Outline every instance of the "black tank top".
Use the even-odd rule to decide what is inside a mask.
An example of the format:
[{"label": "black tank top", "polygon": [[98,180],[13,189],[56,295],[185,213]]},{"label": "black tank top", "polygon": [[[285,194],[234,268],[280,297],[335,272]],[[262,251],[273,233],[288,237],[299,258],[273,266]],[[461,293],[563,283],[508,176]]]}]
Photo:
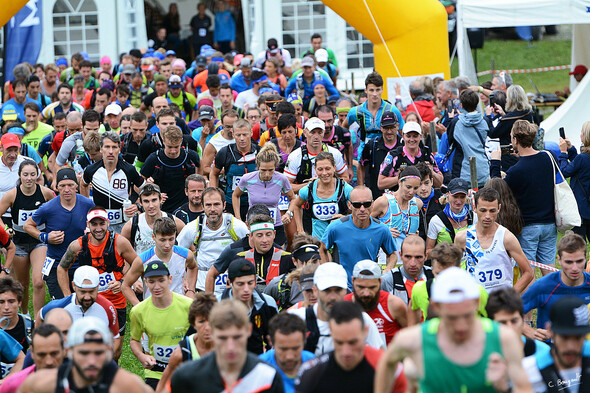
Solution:
[{"label": "black tank top", "polygon": [[85,388],[77,388],[75,384],[71,370],[73,366],[72,360],[67,360],[58,368],[57,381],[57,385],[54,393],[108,393],[118,370],[118,367],[114,361],[108,363],[104,366],[101,379],[97,383]]},{"label": "black tank top", "polygon": [[[32,237],[25,232],[23,228],[24,224],[41,205],[46,202],[42,191],[41,186],[37,184],[34,194],[30,196],[23,194],[20,186],[16,186],[16,196],[11,210],[12,222],[15,233],[13,240],[17,243],[27,242],[28,243],[38,243],[38,240]],[[42,230],[45,228],[40,228],[38,229]]]}]

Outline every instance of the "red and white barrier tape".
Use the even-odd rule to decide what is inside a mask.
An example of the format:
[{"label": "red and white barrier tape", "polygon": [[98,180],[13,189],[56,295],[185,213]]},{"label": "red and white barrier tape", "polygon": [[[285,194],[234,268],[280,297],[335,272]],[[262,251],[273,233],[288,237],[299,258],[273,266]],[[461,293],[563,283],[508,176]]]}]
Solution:
[{"label": "red and white barrier tape", "polygon": [[489,70],[478,72],[476,76],[481,76],[503,72],[511,74],[534,73],[541,72],[561,70],[571,69],[571,65],[562,65],[560,66],[555,66],[543,67],[527,69],[522,69],[500,70]]},{"label": "red and white barrier tape", "polygon": [[560,271],[560,269],[558,269],[553,266],[548,265],[537,262],[531,261],[529,261],[530,265],[534,267],[537,267],[542,269],[551,271],[553,272]]}]

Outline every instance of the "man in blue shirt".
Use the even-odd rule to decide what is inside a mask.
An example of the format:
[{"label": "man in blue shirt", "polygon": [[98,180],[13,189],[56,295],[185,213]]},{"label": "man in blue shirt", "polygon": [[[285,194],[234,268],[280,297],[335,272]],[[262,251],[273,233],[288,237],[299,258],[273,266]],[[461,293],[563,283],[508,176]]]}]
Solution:
[{"label": "man in blue shirt", "polygon": [[527,338],[548,341],[551,337],[546,325],[550,318],[549,311],[553,303],[565,296],[574,296],[583,300],[586,304],[590,303],[590,274],[584,271],[586,263],[586,244],[583,238],[576,234],[567,234],[558,242],[558,260],[563,270],[551,273],[535,281],[523,294],[524,312],[526,313],[537,308],[537,330],[525,324],[523,333]]},{"label": "man in blue shirt", "polygon": [[372,193],[368,187],[356,186],[351,193],[348,204],[352,214],[332,222],[326,230],[322,238],[321,253],[323,263],[331,260],[327,251],[335,246],[336,250],[332,256],[345,268],[348,278],[348,288],[352,290],[352,273],[354,266],[358,261],[366,259],[377,261],[379,250],[383,249],[387,257],[387,265],[389,269],[395,266],[396,258],[395,254],[396,248],[391,234],[387,226],[370,216],[373,204]]},{"label": "man in blue shirt", "polygon": [[14,364],[11,369],[5,369],[4,362],[1,367],[0,384],[4,381],[1,380],[22,370],[22,368],[25,356],[22,350],[22,346],[11,336],[0,328],[0,356],[7,361]]},{"label": "man in blue shirt", "polygon": [[20,121],[24,123],[26,119],[24,112],[24,105],[29,102],[35,102],[35,101],[27,97],[27,86],[24,80],[17,79],[17,80],[13,82],[14,98],[7,100],[4,104],[1,109],[3,116],[7,111],[9,115],[14,113],[12,111],[16,112],[17,118]]},{"label": "man in blue shirt", "polygon": [[306,326],[304,321],[296,315],[287,313],[276,314],[270,321],[269,326],[269,334],[274,348],[258,356],[259,358],[276,369],[282,377],[285,393],[294,393],[295,378],[301,365],[305,362],[315,357],[313,353],[303,350],[305,342],[306,332]]},{"label": "man in blue shirt", "polygon": [[314,96],[313,87],[313,82],[323,79],[329,98],[339,98],[340,94],[328,76],[316,70],[316,64],[314,58],[311,56],[307,56],[302,59],[301,65],[303,72],[291,79],[285,91],[285,96],[289,96],[294,91],[298,93],[302,98],[305,105]]},{"label": "man in blue shirt", "polygon": [[[47,253],[42,270],[43,276],[48,288],[50,296],[55,299],[64,298],[57,280],[57,267],[69,244],[74,240],[83,235],[87,225],[86,218],[88,211],[95,205],[92,200],[81,195],[77,194],[78,183],[75,171],[70,167],[59,169],[56,178],[56,183],[59,196],[42,205],[24,225],[25,231],[34,238],[38,238],[42,243],[47,244]],[[71,281],[78,264],[74,263],[69,271]]]}]

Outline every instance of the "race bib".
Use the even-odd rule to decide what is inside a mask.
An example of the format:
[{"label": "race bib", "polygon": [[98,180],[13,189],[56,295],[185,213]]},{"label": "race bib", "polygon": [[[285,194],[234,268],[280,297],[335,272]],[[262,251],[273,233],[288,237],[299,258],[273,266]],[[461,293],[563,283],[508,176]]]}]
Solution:
[{"label": "race bib", "polygon": [[240,176],[234,176],[232,180],[232,190],[236,190],[234,189],[238,188],[239,183],[242,177]]},{"label": "race bib", "polygon": [[215,281],[215,286],[216,292],[225,290],[227,287],[228,274],[227,273],[223,273],[219,275],[218,275]]},{"label": "race bib", "polygon": [[503,277],[503,273],[502,269],[497,268],[497,269],[484,270],[480,270],[476,271],[477,275],[477,279],[485,289],[497,286],[503,282],[505,277]]},{"label": "race bib", "polygon": [[275,220],[275,218],[277,214],[277,209],[275,208],[269,208],[271,219],[272,217],[273,223]]},{"label": "race bib", "polygon": [[313,205],[313,211],[314,215],[317,219],[325,221],[330,220],[338,213],[338,204],[333,202],[329,202],[327,203],[319,203]]},{"label": "race bib", "polygon": [[99,275],[99,281],[98,292],[100,293],[105,291],[109,289],[109,284],[114,281],[115,281],[114,273],[112,272],[106,272]]},{"label": "race bib", "polygon": [[106,209],[107,214],[109,219],[109,223],[110,225],[114,224],[118,224],[122,222],[123,219],[122,214],[122,210],[120,209]]},{"label": "race bib", "polygon": [[198,33],[199,37],[206,37],[207,33],[207,29],[205,28],[199,28]]},{"label": "race bib", "polygon": [[179,345],[162,346],[155,344],[153,344],[153,355],[157,362],[165,363],[167,364],[171,355],[174,350]]},{"label": "race bib", "polygon": [[5,378],[12,369],[14,367],[14,363],[10,363],[10,364],[2,362],[0,362],[0,367],[1,377],[2,379]]},{"label": "race bib", "polygon": [[17,225],[21,227],[24,226],[25,222],[31,217],[36,210],[24,210],[20,209],[18,213],[18,220]]},{"label": "race bib", "polygon": [[281,196],[278,203],[278,209],[282,211],[284,211],[288,210],[290,202],[288,197],[285,195],[281,195]]},{"label": "race bib", "polygon": [[49,276],[51,270],[54,263],[55,263],[55,259],[47,257],[46,257],[44,262],[42,270],[42,274],[46,276]]}]

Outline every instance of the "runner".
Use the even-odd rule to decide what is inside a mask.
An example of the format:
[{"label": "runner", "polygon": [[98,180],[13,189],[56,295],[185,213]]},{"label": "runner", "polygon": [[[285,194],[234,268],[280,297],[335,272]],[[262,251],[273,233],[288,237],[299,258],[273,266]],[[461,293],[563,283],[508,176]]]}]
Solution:
[{"label": "runner", "polygon": [[279,117],[277,128],[277,134],[281,135],[269,140],[276,146],[280,156],[281,160],[277,167],[277,171],[283,173],[290,153],[301,147],[301,141],[298,137],[298,126],[296,117],[292,114],[286,114]]},{"label": "runner", "polygon": [[271,318],[278,313],[275,301],[269,296],[262,293],[256,289],[257,273],[256,269],[251,262],[243,258],[237,258],[229,265],[228,272],[229,287],[225,289],[223,293],[217,296],[220,301],[224,299],[234,299],[238,300],[247,306],[252,329],[247,345],[248,351],[259,355],[270,349],[272,345],[268,340],[268,325]]},{"label": "runner", "polygon": [[380,289],[382,273],[380,267],[376,262],[368,260],[359,261],[354,267],[353,272],[353,293],[346,295],[343,300],[357,302],[362,308],[374,321],[384,341],[388,344],[399,330],[407,326],[406,305],[400,298]]},{"label": "runner", "polygon": [[218,187],[220,183],[219,177],[222,170],[225,175],[225,186],[220,186],[225,189],[225,203],[227,212],[232,213],[238,209],[241,215],[236,214],[236,217],[245,216],[248,209],[248,195],[241,195],[238,206],[233,206],[232,193],[237,189],[241,179],[245,175],[256,170],[256,157],[260,149],[260,147],[252,141],[252,133],[250,123],[244,119],[238,119],[233,125],[233,135],[235,142],[223,147],[216,153],[214,165],[211,169],[209,176],[210,186],[214,187]]},{"label": "runner", "polygon": [[329,224],[333,221],[341,218],[347,215],[349,211],[348,204],[353,187],[340,178],[335,177],[336,163],[334,157],[331,153],[322,151],[316,156],[315,163],[315,168],[317,179],[313,180],[299,190],[298,196],[290,205],[284,217],[287,222],[294,216],[297,227],[297,232],[300,233],[304,231],[301,209],[303,205],[309,211],[312,217],[312,235],[317,238],[322,238]]},{"label": "runner", "polygon": [[291,272],[287,277],[287,283],[292,285],[296,282],[301,289],[303,300],[296,303],[287,309],[289,311],[301,308],[306,308],[314,305],[317,303],[318,299],[313,289],[314,285],[314,281],[313,280],[315,272],[320,263],[316,264],[308,264]]},{"label": "runner", "polygon": [[187,177],[185,181],[185,193],[188,199],[188,202],[176,209],[174,215],[178,218],[185,224],[186,224],[197,219],[204,214],[202,199],[202,194],[207,185],[207,180],[202,176],[198,174],[192,174]]},{"label": "runner", "polygon": [[222,148],[236,142],[235,141],[233,135],[233,125],[239,118],[239,113],[232,109],[223,112],[221,116],[222,130],[214,135],[205,146],[202,157],[202,161],[203,175],[208,176],[212,169],[217,154]]},{"label": "runner", "polygon": [[388,226],[395,243],[397,250],[401,250],[401,246],[405,238],[411,234],[417,234],[419,227],[419,212],[422,208],[422,201],[415,195],[420,185],[420,173],[418,169],[414,167],[407,167],[398,173],[398,190],[392,193],[386,193],[375,200],[371,214],[371,216],[377,218],[383,223]]},{"label": "runner", "polygon": [[[133,307],[130,312],[131,334],[130,346],[133,353],[141,363],[143,367],[146,384],[155,389],[168,363],[170,357],[178,342],[185,334],[190,325],[187,318],[188,313],[192,300],[171,291],[172,277],[166,265],[160,261],[153,261],[146,265],[143,276],[146,286],[152,295]],[[149,352],[145,354],[140,341],[143,333],[147,334]]]},{"label": "runner", "polygon": [[[11,376],[21,371],[22,369],[25,356],[22,350],[22,346],[13,338],[7,333],[4,330],[0,329],[0,357],[10,363],[13,363],[14,365],[11,370],[7,373],[5,377]],[[0,387],[5,380],[0,375]]]},{"label": "runner", "polygon": [[135,189],[139,187],[144,183],[144,179],[139,175],[134,166],[119,157],[121,141],[119,136],[113,130],[101,134],[100,144],[102,159],[86,168],[80,186],[82,196],[90,197],[89,185],[92,185],[92,198],[96,205],[104,207],[107,213],[109,222],[109,230],[120,234],[127,218],[135,215],[138,211],[137,205],[132,204],[124,210],[123,203],[129,200]]},{"label": "runner", "polygon": [[[235,207],[240,204],[240,198],[245,192],[247,195],[249,208],[258,203],[265,205],[269,208],[274,222],[276,234],[274,243],[284,246],[287,240],[282,218],[283,217],[282,210],[285,210],[283,200],[292,201],[295,197],[291,185],[287,178],[281,173],[274,169],[279,165],[280,159],[273,144],[269,143],[263,147],[256,156],[256,171],[243,175],[240,180],[237,187],[233,191],[232,199],[233,211],[235,217],[241,220],[241,210]],[[285,220],[288,223],[291,218],[290,214]]]},{"label": "runner", "polygon": [[[455,238],[455,243],[465,251],[464,260],[467,271],[479,281],[489,293],[493,289],[512,285],[518,293],[522,294],[530,283],[534,280],[534,273],[516,237],[504,227],[497,223],[497,216],[500,208],[499,201],[499,194],[495,189],[484,187],[475,194],[475,205],[477,217],[477,223],[458,233]],[[520,278],[513,284],[513,260],[517,263],[521,273]]]},{"label": "runner", "polygon": [[273,348],[263,354],[259,355],[259,358],[275,368],[280,373],[283,383],[285,393],[294,393],[295,389],[295,378],[303,363],[315,357],[313,353],[304,350],[306,327],[304,322],[298,317],[294,315],[286,313],[282,313],[275,316],[270,320],[269,327],[269,336],[273,344]]},{"label": "runner", "polygon": [[283,385],[279,372],[247,351],[247,342],[252,328],[248,316],[248,309],[243,303],[237,300],[224,300],[212,308],[209,319],[215,351],[195,362],[188,362],[179,367],[172,377],[170,393],[217,393],[225,390],[229,386],[234,391],[257,392],[262,393],[276,393],[283,392]]},{"label": "runner", "polygon": [[215,277],[210,288],[206,286],[207,273],[222,251],[233,241],[247,237],[248,229],[245,224],[228,213],[223,213],[225,194],[220,188],[208,187],[202,193],[203,208],[205,214],[198,219],[190,222],[178,235],[178,244],[183,247],[188,248],[194,247],[198,271],[196,290],[201,291],[214,292],[220,294],[227,286],[227,274]]},{"label": "runner", "polygon": [[423,207],[420,211],[420,222],[419,234],[426,242],[429,224],[434,216],[443,209],[439,200],[443,195],[440,189],[433,187],[433,183],[432,172],[429,166],[425,163],[419,163],[415,166],[420,172],[420,186],[416,194],[420,198],[423,203]]},{"label": "runner", "polygon": [[[47,251],[44,263],[41,271],[51,297],[55,299],[64,298],[57,280],[57,265],[55,261],[60,261],[72,241],[83,235],[87,225],[86,218],[88,212],[95,204],[89,199],[76,193],[77,185],[77,178],[74,170],[70,168],[64,168],[57,171],[56,180],[59,196],[42,205],[33,214],[24,224],[23,229],[32,237],[38,239],[42,243],[47,245]],[[71,279],[78,264],[74,263],[69,273]],[[39,230],[45,224],[45,231]]]},{"label": "runner", "polygon": [[48,313],[55,308],[63,308],[70,313],[74,322],[79,319],[90,317],[97,317],[108,327],[114,339],[114,354],[121,353],[122,343],[122,339],[119,333],[119,328],[117,314],[116,310],[113,304],[103,296],[98,294],[98,290],[100,283],[100,275],[97,269],[87,265],[77,268],[72,281],[74,292],[70,296],[60,299],[53,300],[48,303],[41,309],[37,320],[43,321]]},{"label": "runner", "polygon": [[[295,392],[308,393],[373,392],[375,373],[379,360],[383,355],[383,351],[364,344],[367,336],[367,327],[364,320],[364,314],[358,305],[350,302],[336,302],[330,311],[329,322],[330,333],[334,341],[334,350],[304,364],[300,369],[296,381]],[[391,393],[406,393],[407,383],[401,364],[396,369],[392,370],[395,377],[395,384]]]},{"label": "runner", "polygon": [[[197,268],[193,256],[186,247],[175,246],[176,234],[176,228],[175,223],[172,218],[166,217],[160,217],[154,223],[152,236],[156,245],[141,254],[138,258],[134,260],[130,270],[124,280],[125,286],[123,290],[124,294],[133,305],[137,305],[139,302],[133,291],[129,290],[129,287],[140,279],[146,267],[153,262],[160,261],[165,263],[170,272],[171,280],[170,290],[178,295],[194,296],[195,290],[194,291],[197,274]],[[145,279],[143,298],[145,299],[151,295],[150,291],[145,287]]]},{"label": "runner", "polygon": [[[127,239],[115,233],[108,230],[109,222],[107,211],[100,207],[95,207],[89,210],[87,218],[89,233],[73,241],[68,247],[57,268],[58,281],[62,291],[66,297],[70,295],[68,270],[76,260],[81,267],[87,265],[95,267],[100,274],[98,292],[112,303],[116,307],[120,335],[124,337],[126,326],[127,304],[124,294],[120,291],[124,275],[137,257],[135,252]],[[120,354],[115,353],[115,358],[119,358]]]},{"label": "runner", "polygon": [[121,136],[122,143],[121,148],[121,153],[124,160],[130,164],[134,164],[135,160],[139,153],[139,149],[144,140],[151,139],[151,134],[147,130],[147,118],[144,112],[136,112],[131,115],[130,122],[130,132]]},{"label": "runner", "polygon": [[178,342],[178,346],[174,350],[170,356],[168,365],[164,371],[156,389],[156,393],[161,393],[168,392],[169,384],[174,371],[184,362],[188,362],[192,360],[197,360],[214,350],[214,344],[212,338],[209,317],[211,310],[217,302],[216,297],[210,293],[197,293],[188,311],[188,317],[191,327],[196,333],[187,336]]},{"label": "runner", "polygon": [[[330,352],[334,349],[334,343],[330,333],[329,322],[329,315],[335,303],[343,301],[346,294],[348,278],[346,272],[342,266],[332,262],[327,262],[318,266],[314,274],[314,284],[313,291],[318,300],[317,304],[305,308],[301,308],[289,311],[305,321],[307,328],[305,349],[318,355]],[[385,341],[383,341],[375,324],[369,315],[363,312],[362,316],[364,323],[368,330],[368,333],[364,339],[366,344],[375,348],[386,348]]]},{"label": "runner", "polygon": [[[395,371],[400,361],[409,358],[413,364],[413,372],[407,371],[409,378],[419,380],[421,390],[425,393],[447,391],[502,392],[532,392],[531,388],[521,364],[522,354],[519,338],[510,328],[476,317],[480,291],[475,281],[470,274],[459,268],[451,267],[441,273],[432,286],[432,298],[439,312],[440,319],[432,319],[424,324],[404,329],[397,334],[378,366],[376,375],[374,392],[385,393],[390,391],[396,377]],[[508,379],[513,383],[513,389],[508,384]]]},{"label": "runner", "polygon": [[[24,289],[22,285],[11,277],[2,277],[0,280],[0,309],[1,313],[0,322],[0,328],[18,342],[22,348],[22,353],[26,354],[30,345],[32,326],[32,322],[29,316],[17,313],[22,301]],[[14,359],[6,358],[0,355],[0,362],[1,370],[0,378],[5,378],[10,372],[15,365]]]},{"label": "runner", "polygon": [[120,393],[145,393],[150,391],[137,376],[117,366],[112,360],[113,340],[108,328],[100,319],[93,317],[87,317],[74,322],[70,330],[66,344],[69,349],[68,361],[63,363],[58,369],[42,370],[36,372],[26,379],[19,391],[26,393],[48,393],[52,392],[61,393],[73,392]]}]

